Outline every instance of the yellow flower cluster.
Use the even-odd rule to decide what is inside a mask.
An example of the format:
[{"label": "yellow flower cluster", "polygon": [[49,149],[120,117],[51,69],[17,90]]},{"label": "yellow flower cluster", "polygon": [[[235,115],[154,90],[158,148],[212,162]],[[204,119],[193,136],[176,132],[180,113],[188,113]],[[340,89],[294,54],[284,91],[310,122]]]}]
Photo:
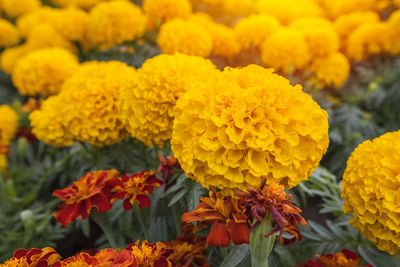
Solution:
[{"label": "yellow flower cluster", "polygon": [[40,0],[1,0],[1,6],[3,11],[10,17],[14,18],[18,17],[35,9],[42,5]]},{"label": "yellow flower cluster", "polygon": [[13,83],[20,93],[22,95],[37,95],[46,96],[56,94],[59,92],[63,83],[67,79],[75,72],[79,65],[78,58],[73,54],[67,50],[60,48],[49,48],[37,50],[28,54],[18,61],[12,73],[12,79]]},{"label": "yellow flower cluster", "polygon": [[124,126],[119,117],[119,113],[120,89],[127,84],[131,84],[136,72],[135,69],[121,62],[116,61],[104,62],[97,62],[96,61],[83,63],[79,68],[63,85],[61,92],[56,96],[51,97],[43,102],[41,109],[35,111],[30,114],[30,119],[34,134],[40,139],[47,143],[57,146],[70,146],[75,140],[90,143],[97,146],[103,146],[119,142],[126,137],[127,133]]},{"label": "yellow flower cluster", "polygon": [[5,145],[9,145],[12,140],[15,136],[17,132],[19,125],[19,117],[17,113],[14,109],[7,105],[0,105],[0,143],[4,144]]},{"label": "yellow flower cluster", "polygon": [[72,6],[88,10],[92,8],[97,4],[100,2],[105,1],[109,1],[107,0],[52,0],[50,1],[56,5],[63,7],[67,7]]},{"label": "yellow flower cluster", "polygon": [[121,95],[121,117],[131,135],[148,145],[158,144],[161,148],[171,137],[174,114],[173,110],[177,100],[186,90],[190,84],[196,84],[205,79],[217,71],[215,66],[208,60],[199,57],[180,54],[169,55],[163,54],[146,61],[129,83],[125,83]]},{"label": "yellow flower cluster", "polygon": [[254,65],[241,69],[226,68],[223,72],[208,77],[200,83],[196,83],[178,99],[175,110],[175,117],[171,142],[174,154],[187,174],[207,188],[217,187],[229,193],[239,189],[244,190],[249,186],[259,188],[264,178],[269,183],[278,183],[290,188],[308,178],[317,166],[329,143],[328,132],[328,114],[318,106],[309,95],[302,92],[301,86],[291,86],[288,80],[274,73],[272,69],[267,69]]},{"label": "yellow flower cluster", "polygon": [[375,244],[380,249],[386,251],[391,254],[395,254],[400,257],[400,179],[399,181],[400,170],[398,162],[400,161],[400,145],[398,141],[400,137],[400,131],[395,132],[390,132],[372,140],[368,140],[358,146],[349,158],[342,182],[342,195],[345,201],[343,208],[344,212],[354,216],[349,222],[367,238]]},{"label": "yellow flower cluster", "polygon": [[13,24],[6,20],[2,19],[0,19],[0,48],[8,47],[11,46],[16,45],[20,41],[20,37],[18,32],[16,28]]},{"label": "yellow flower cluster", "polygon": [[189,0],[143,0],[143,9],[147,17],[147,24],[148,29],[153,30],[159,25],[165,22],[175,18],[181,18],[186,19],[192,12],[192,8],[191,4]]}]

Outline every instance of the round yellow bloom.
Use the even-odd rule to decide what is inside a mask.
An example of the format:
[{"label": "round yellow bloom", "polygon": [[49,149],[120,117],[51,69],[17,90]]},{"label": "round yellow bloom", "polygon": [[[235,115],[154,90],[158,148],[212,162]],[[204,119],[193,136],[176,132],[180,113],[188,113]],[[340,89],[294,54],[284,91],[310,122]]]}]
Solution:
[{"label": "round yellow bloom", "polygon": [[324,57],[314,59],[309,69],[314,72],[312,79],[318,86],[322,87],[329,86],[333,86],[338,88],[348,79],[350,72],[350,63],[348,59],[342,53],[338,52],[334,52]]},{"label": "round yellow bloom", "polygon": [[329,21],[325,19],[316,17],[308,17],[304,18],[301,18],[292,22],[289,27],[301,32],[304,36],[308,46],[310,52],[312,57],[323,57],[335,52],[339,50],[339,37],[334,28],[333,24]]},{"label": "round yellow bloom", "polygon": [[177,101],[171,143],[174,154],[187,174],[207,188],[217,187],[228,193],[238,190],[244,190],[249,186],[259,188],[265,178],[268,183],[278,183],[290,188],[308,178],[319,163],[328,146],[328,114],[313,101],[310,95],[303,92],[300,85],[291,86],[288,80],[273,73],[273,69],[265,69],[256,65],[250,65],[241,69],[227,68],[222,74],[211,76],[191,88]]},{"label": "round yellow bloom", "polygon": [[142,36],[144,34],[146,25],[146,18],[139,7],[128,1],[119,0],[115,1],[98,3],[89,13],[88,32],[88,39],[91,45],[100,47],[101,48],[109,48],[115,45],[130,41]]},{"label": "round yellow bloom", "polygon": [[48,48],[34,51],[21,58],[17,63],[12,73],[12,79],[13,83],[20,93],[22,95],[28,95],[32,96],[37,95],[46,96],[56,94],[59,92],[63,83],[67,79],[75,72],[78,67],[79,62],[77,56],[67,50],[60,48]]},{"label": "round yellow bloom", "polygon": [[360,12],[355,12],[343,15],[338,17],[334,22],[335,28],[337,32],[342,39],[347,39],[348,36],[355,30],[359,27],[364,24],[373,22],[377,22],[380,20],[379,15],[378,13],[371,11],[358,11]]},{"label": "round yellow bloom", "polygon": [[0,59],[0,64],[1,68],[5,73],[10,74],[11,74],[13,70],[15,65],[19,59],[28,53],[33,50],[31,48],[24,44],[19,46],[5,49],[1,54]]},{"label": "round yellow bloom", "polygon": [[208,57],[212,51],[213,45],[212,38],[210,34],[205,28],[198,24],[191,21],[186,21],[182,19],[174,19],[167,22],[161,26],[160,31],[158,35],[157,42],[163,53],[173,54],[177,52],[182,53],[189,55]]},{"label": "round yellow bloom", "polygon": [[147,17],[147,22],[149,30],[154,30],[157,26],[165,22],[175,18],[181,18],[186,19],[192,12],[192,8],[191,4],[189,0],[144,0],[143,4],[143,8],[145,13]]},{"label": "round yellow bloom", "polygon": [[30,32],[36,25],[41,24],[53,24],[53,23],[57,18],[57,9],[52,8],[47,6],[42,6],[34,10],[19,17],[16,22],[17,27],[20,32],[22,36],[27,37],[29,36]]},{"label": "round yellow bloom", "polygon": [[345,201],[343,208],[343,212],[354,215],[350,222],[356,229],[372,242],[380,249],[386,251],[391,254],[396,254],[400,258],[400,178],[400,170],[398,162],[400,161],[400,131],[395,132],[390,132],[372,140],[368,140],[359,145],[354,151],[347,162],[347,167],[344,173],[342,183],[342,196]]},{"label": "round yellow bloom", "polygon": [[235,25],[234,29],[239,43],[242,49],[248,49],[253,46],[258,47],[275,31],[280,27],[279,21],[274,17],[268,14],[259,14],[253,15],[242,19]]},{"label": "round yellow bloom", "polygon": [[387,31],[385,37],[386,37],[386,41],[384,44],[384,51],[393,56],[399,55],[400,53],[400,37],[399,39],[400,33],[400,10],[395,10],[390,16],[386,24],[387,26]]},{"label": "round yellow bloom", "polygon": [[177,100],[186,90],[189,84],[197,83],[202,79],[207,79],[212,73],[217,72],[216,67],[208,60],[199,57],[180,54],[168,55],[163,54],[147,60],[137,72],[135,77],[130,84],[125,84],[121,98],[121,117],[125,123],[130,134],[150,146],[156,144],[162,147],[171,137],[173,120],[174,116],[173,109]]},{"label": "round yellow bloom", "polygon": [[262,61],[265,66],[272,67],[279,71],[286,73],[293,71],[296,69],[302,69],[309,63],[311,56],[307,43],[303,34],[302,33],[290,28],[280,28],[267,38],[261,47],[261,57]]},{"label": "round yellow bloom", "polygon": [[320,0],[321,4],[324,8],[328,17],[332,19],[335,19],[342,15],[349,14],[354,12],[363,11],[378,11],[383,9],[390,5],[390,1],[386,0],[338,0],[334,1],[328,0]]},{"label": "round yellow bloom", "polygon": [[76,8],[70,7],[71,8],[61,9],[57,12],[57,17],[54,21],[53,24],[56,30],[65,38],[70,41],[83,41],[88,27],[88,22],[89,18],[87,13],[81,10]]},{"label": "round yellow bloom", "polygon": [[19,42],[19,34],[16,28],[13,24],[6,20],[2,19],[0,19],[0,47],[7,47],[15,45]]},{"label": "round yellow bloom", "polygon": [[109,1],[107,0],[52,0],[50,1],[56,5],[63,7],[67,7],[71,6],[76,7],[83,9],[88,10],[92,8],[97,4],[100,2],[105,1]]},{"label": "round yellow bloom", "polygon": [[38,24],[33,27],[30,32],[26,44],[33,50],[43,48],[60,47],[68,50],[74,52],[76,51],[76,47],[70,42],[63,37],[52,25],[48,24]]},{"label": "round yellow bloom", "polygon": [[0,142],[6,145],[9,145],[12,140],[15,136],[17,132],[19,125],[19,117],[17,113],[14,109],[7,105],[0,105]]},{"label": "round yellow bloom", "polygon": [[13,18],[20,16],[33,10],[41,6],[41,1],[39,0],[2,0],[1,4],[2,6],[3,11],[9,16]]},{"label": "round yellow bloom", "polygon": [[57,96],[51,96],[42,102],[40,109],[32,111],[29,116],[30,122],[32,129],[33,134],[40,140],[46,143],[54,146],[63,147],[72,145],[74,142],[74,138],[68,130],[69,124],[70,122],[67,123],[64,118],[65,111],[65,107],[69,103],[65,103],[61,97]]}]

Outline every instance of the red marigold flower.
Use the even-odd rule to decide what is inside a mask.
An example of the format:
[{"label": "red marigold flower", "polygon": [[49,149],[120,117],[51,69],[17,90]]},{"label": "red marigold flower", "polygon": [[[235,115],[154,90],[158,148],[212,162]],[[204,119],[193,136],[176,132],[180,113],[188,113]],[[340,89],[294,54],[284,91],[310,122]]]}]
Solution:
[{"label": "red marigold flower", "polygon": [[123,175],[120,179],[116,179],[109,181],[107,185],[111,191],[111,197],[113,200],[118,199],[124,199],[123,206],[125,210],[129,210],[133,208],[134,201],[138,202],[140,209],[151,205],[151,200],[148,196],[148,194],[151,194],[155,188],[159,187],[163,184],[155,175],[155,171],[143,171],[141,172],[129,175]]},{"label": "red marigold flower", "polygon": [[108,267],[112,265],[113,260],[118,257],[119,253],[113,249],[104,249],[94,255],[91,255],[87,252],[80,252],[73,256],[68,258],[61,261],[58,261],[51,266],[53,267],[89,267],[93,266],[100,267]]},{"label": "red marigold flower", "polygon": [[172,155],[168,157],[163,156],[160,152],[158,155],[160,160],[160,164],[157,171],[160,173],[161,173],[164,183],[167,183],[168,178],[175,174],[178,171],[176,170],[181,170],[181,167],[177,159]]},{"label": "red marigold flower", "polygon": [[195,226],[191,223],[184,223],[182,226],[182,234],[175,240],[162,242],[174,251],[172,257],[178,267],[192,267],[197,266],[204,267],[208,267],[210,266],[207,259],[204,254],[207,249],[206,237],[193,234],[195,233]]},{"label": "red marigold flower", "polygon": [[211,230],[207,238],[208,245],[225,247],[229,246],[231,239],[234,244],[249,244],[250,232],[248,225],[247,215],[245,213],[246,209],[244,203],[241,199],[223,195],[221,191],[217,192],[209,191],[209,197],[201,197],[200,202],[194,211],[185,213],[183,214],[182,219],[185,223],[190,223],[195,221],[211,223]]},{"label": "red marigold flower", "polygon": [[59,222],[65,226],[80,217],[83,219],[87,219],[90,213],[91,207],[96,207],[99,213],[104,212],[112,208],[109,197],[106,193],[105,187],[108,181],[109,181],[121,173],[115,170],[110,170],[106,171],[96,171],[88,173],[75,182],[69,187],[59,190],[54,191],[52,194],[65,202],[59,205],[60,210],[53,213],[57,220]]},{"label": "red marigold flower", "polygon": [[[347,249],[342,249],[341,251],[335,254],[328,253],[327,255],[323,256],[316,255],[317,259],[317,261],[316,261],[309,259],[307,263],[303,264],[299,264],[298,267],[361,267],[360,263],[360,259],[358,255],[352,251]],[[368,264],[363,267],[372,267],[372,265]]]},{"label": "red marigold flower", "polygon": [[32,133],[32,128],[30,127],[20,127],[18,130],[16,135],[19,137],[25,137],[29,143],[32,143],[36,141],[37,140],[36,136]]},{"label": "red marigold flower", "polygon": [[172,249],[168,249],[166,245],[161,242],[157,242],[156,244],[148,243],[147,241],[143,241],[141,245],[139,240],[134,243],[128,245],[125,249],[121,251],[119,255],[113,262],[111,266],[114,267],[140,267],[144,266],[155,267],[172,267],[177,266],[171,258],[173,251]]},{"label": "red marigold flower", "polygon": [[[280,231],[280,242],[285,245],[302,239],[297,224],[307,225],[307,221],[299,214],[303,211],[295,206],[293,201],[291,201],[291,195],[286,193],[284,190],[284,186],[277,184],[270,184],[268,185],[264,182],[260,189],[256,190],[250,187],[247,189],[248,193],[240,191],[236,194],[245,201],[246,213],[251,222],[255,220],[255,222],[250,229],[253,229],[259,225],[267,215],[271,215],[274,221],[273,224],[273,228],[270,232],[265,234],[266,237]],[[282,234],[285,231],[294,236],[294,238],[288,239],[284,238]]]},{"label": "red marigold flower", "polygon": [[25,249],[17,249],[14,253],[13,258],[12,258],[4,263],[5,266],[9,266],[38,267],[45,267],[50,266],[61,258],[61,257],[54,249],[49,247],[42,248],[44,249],[32,248],[27,250]]}]

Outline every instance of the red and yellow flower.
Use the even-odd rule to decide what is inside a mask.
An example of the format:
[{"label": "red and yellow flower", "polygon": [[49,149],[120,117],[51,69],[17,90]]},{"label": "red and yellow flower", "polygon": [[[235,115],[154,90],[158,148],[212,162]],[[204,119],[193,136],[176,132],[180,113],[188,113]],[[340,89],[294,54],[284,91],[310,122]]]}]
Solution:
[{"label": "red and yellow flower", "polygon": [[181,170],[181,167],[178,161],[173,155],[166,157],[159,153],[160,164],[157,171],[160,173],[165,184],[166,183],[167,183],[168,178],[175,174],[178,171],[176,170]]},{"label": "red and yellow flower", "polygon": [[94,255],[91,255],[87,252],[80,252],[73,256],[68,258],[61,261],[58,261],[51,266],[53,267],[89,267],[93,266],[100,267],[108,267],[112,265],[113,260],[117,258],[119,254],[116,250],[112,249],[104,249]]},{"label": "red and yellow flower", "polygon": [[[342,249],[341,251],[335,254],[328,253],[327,255],[323,256],[316,255],[317,259],[317,261],[316,261],[309,259],[307,263],[298,265],[298,267],[361,267],[360,263],[360,259],[358,255],[352,251],[347,249]],[[372,267],[372,265],[368,264],[363,267]]]},{"label": "red and yellow flower", "polygon": [[0,264],[0,266],[9,267],[35,267],[50,266],[60,259],[61,257],[54,249],[49,247],[46,247],[42,249],[35,248],[31,248],[27,250],[25,249],[17,249],[14,253],[13,258],[7,261],[3,264]]},{"label": "red and yellow flower", "polygon": [[109,170],[107,171],[96,171],[88,173],[77,181],[71,186],[63,189],[54,191],[52,194],[65,202],[59,205],[60,210],[53,213],[57,220],[59,222],[65,226],[78,218],[87,219],[90,213],[91,207],[96,207],[99,213],[109,210],[112,206],[109,197],[106,193],[105,189],[107,182],[121,174],[115,170]]},{"label": "red and yellow flower", "polygon": [[250,230],[248,227],[247,215],[245,213],[246,209],[243,202],[238,198],[223,195],[221,191],[217,192],[209,191],[209,197],[201,197],[200,202],[194,211],[183,214],[182,221],[189,223],[196,221],[209,223],[212,224],[210,233],[207,238],[208,245],[225,247],[229,246],[231,239],[234,244],[238,244],[249,243],[250,234]]}]

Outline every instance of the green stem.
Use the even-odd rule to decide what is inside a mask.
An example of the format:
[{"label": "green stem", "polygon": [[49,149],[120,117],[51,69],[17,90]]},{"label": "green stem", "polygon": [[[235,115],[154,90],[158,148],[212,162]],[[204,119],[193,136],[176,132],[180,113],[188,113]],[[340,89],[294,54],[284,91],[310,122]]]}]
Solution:
[{"label": "green stem", "polygon": [[99,214],[97,210],[96,209],[92,209],[91,211],[91,215],[90,215],[94,222],[101,228],[105,235],[111,247],[116,248],[117,248],[117,244],[115,240],[114,235],[112,228],[111,228],[106,216],[103,216],[103,214]]},{"label": "green stem", "polygon": [[176,229],[176,233],[178,237],[181,233],[181,218],[180,214],[178,210],[178,203],[174,203],[176,204],[172,205],[172,209],[175,225]]},{"label": "green stem", "polygon": [[144,239],[147,240],[148,240],[149,235],[148,234],[147,228],[144,222],[141,211],[138,205],[139,204],[135,202],[134,205],[134,213],[137,218],[138,221],[141,227],[142,231],[144,235]]},{"label": "green stem", "polygon": [[253,230],[250,236],[250,241],[251,257],[252,267],[268,267],[269,265],[268,260],[274,246],[276,236],[277,235],[273,234],[267,237],[264,237],[264,233],[265,234],[272,230],[273,217],[267,215],[264,219],[264,221]]}]

